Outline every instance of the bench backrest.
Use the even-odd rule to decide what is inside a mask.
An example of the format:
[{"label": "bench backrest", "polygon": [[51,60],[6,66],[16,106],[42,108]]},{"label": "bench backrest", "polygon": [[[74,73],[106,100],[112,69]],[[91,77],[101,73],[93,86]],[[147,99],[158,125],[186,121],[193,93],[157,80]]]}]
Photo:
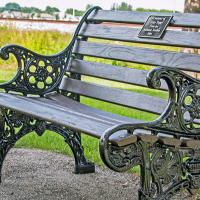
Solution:
[{"label": "bench backrest", "polygon": [[[200,14],[193,14],[171,13],[173,16],[173,21],[169,24],[168,28],[161,39],[139,38],[138,34],[143,26],[135,28],[130,25],[135,24],[143,25],[150,15],[169,15],[169,13],[156,13],[131,11],[110,11],[98,9],[92,12],[87,19],[87,23],[84,23],[78,34],[81,39],[77,39],[72,52],[76,57],[72,59],[68,68],[68,72],[120,82],[138,86],[147,87],[146,78],[148,70],[156,66],[165,66],[200,73],[200,56],[196,54],[177,52],[181,49],[178,47],[196,48],[200,48],[200,32],[182,31],[182,27],[196,28],[200,28]],[[116,104],[156,114],[161,114],[166,107],[168,100],[164,98],[123,90],[69,78],[64,80],[61,85],[61,89],[70,92]],[[126,65],[131,67],[117,66],[116,61],[122,61]],[[162,90],[167,90],[167,85],[163,84],[161,87]],[[114,63],[114,65],[102,63],[102,59],[105,59],[107,63]],[[82,60],[82,56],[87,56],[87,59]],[[135,64],[142,64],[142,67]],[[99,63],[97,58],[101,58]],[[92,40],[89,38],[96,38]]]}]

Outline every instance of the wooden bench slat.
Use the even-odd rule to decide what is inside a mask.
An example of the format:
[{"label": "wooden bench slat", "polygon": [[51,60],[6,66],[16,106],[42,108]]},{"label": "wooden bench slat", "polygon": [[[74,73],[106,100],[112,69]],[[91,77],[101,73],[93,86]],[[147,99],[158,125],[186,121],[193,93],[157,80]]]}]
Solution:
[{"label": "wooden bench slat", "polygon": [[[94,115],[92,112],[85,110],[85,112],[80,112],[81,106],[87,107],[87,106],[74,101],[70,99],[65,96],[65,104],[59,103],[55,101],[57,103],[52,103],[52,100],[42,98],[38,97],[27,97],[23,96],[4,93],[0,92],[0,105],[1,107],[10,109],[17,112],[43,120],[54,123],[54,124],[62,126],[78,131],[82,132],[97,138],[100,138],[104,131],[114,125],[123,123],[123,121],[118,120],[114,122],[112,118],[106,117],[100,114]],[[136,141],[137,141],[137,136],[128,133],[122,130],[117,132],[110,137],[109,141],[114,144],[120,146],[127,145]],[[71,104],[76,103],[75,109],[70,109],[64,106],[66,104]],[[130,118],[129,120],[133,123],[140,123],[145,121]],[[98,109],[96,109],[96,110],[98,114]],[[106,111],[100,111],[101,113]],[[92,109],[95,110],[95,108]],[[124,117],[121,118],[124,119]]]},{"label": "wooden bench slat", "polygon": [[158,45],[176,46],[179,47],[187,47],[200,48],[200,33],[198,32],[184,31],[175,31],[167,30],[164,35],[162,39],[144,38],[139,38],[138,35],[141,29],[142,28],[135,28],[115,26],[108,26],[93,24],[85,24],[81,29],[79,33],[80,36],[91,37],[95,38],[122,41],[129,42],[144,43],[148,43]]},{"label": "wooden bench slat", "polygon": [[[86,114],[89,112],[90,112],[90,116],[94,118],[98,118],[100,120],[105,120],[105,122],[108,118],[110,123],[111,121],[113,124],[124,123],[128,123],[126,122],[132,123],[134,119],[135,124],[136,123],[145,123],[146,121],[135,119],[129,117],[123,116],[116,114],[104,111],[104,110],[97,109],[93,107],[86,105],[83,104],[76,101],[72,101],[72,100],[60,94],[53,92],[55,93],[49,93],[45,95],[45,97],[54,101],[49,102],[55,106],[56,106],[60,105],[65,107],[65,109],[69,110],[75,110],[80,113]],[[40,101],[42,101],[46,102],[46,99],[42,98],[36,98]],[[53,103],[54,102],[56,103]]]},{"label": "wooden bench slat", "polygon": [[174,15],[173,20],[170,24],[170,26],[185,27],[196,27],[200,28],[200,18],[199,14],[195,13],[170,13],[154,12],[150,12],[130,11],[110,10],[97,10],[99,11],[94,11],[87,17],[88,21],[108,22],[126,23],[137,24],[144,24],[150,15]]},{"label": "wooden bench slat", "polygon": [[196,54],[183,53],[179,52],[160,50],[144,48],[135,47],[118,45],[110,44],[99,43],[93,42],[77,41],[73,49],[73,53],[83,55],[104,58],[114,60],[118,60],[123,61],[132,62],[157,66],[167,66],[185,70],[189,71],[193,71],[200,72],[200,55]]},{"label": "wooden bench slat", "polygon": [[[124,67],[113,65],[88,61],[73,59],[72,58],[70,65],[67,70],[68,72],[72,72],[77,73],[82,75],[86,75],[105,79],[110,80],[126,83],[131,84],[147,87],[146,81],[146,77],[148,72],[147,70],[143,70],[125,67]],[[166,90],[167,90],[167,86],[164,81],[160,80],[162,81],[161,89]]]},{"label": "wooden bench slat", "polygon": [[160,133],[156,136],[158,137],[158,141],[159,143],[171,146],[179,147],[181,144],[181,143],[180,139],[173,138],[173,137],[172,135],[162,134]]},{"label": "wooden bench slat", "polygon": [[183,136],[180,140],[181,142],[181,146],[186,147],[198,147],[199,149],[200,145],[200,140],[189,138],[183,138]]},{"label": "wooden bench slat", "polygon": [[96,99],[102,100],[105,101],[124,106],[141,110],[156,114],[160,114],[163,112],[167,105],[168,100],[163,98],[155,97],[143,94],[133,92],[105,86],[95,84],[76,80],[68,78],[64,78],[61,83],[60,88],[62,90],[78,94]]},{"label": "wooden bench slat", "polygon": [[156,142],[158,139],[158,137],[154,135],[149,134],[147,131],[143,130],[137,130],[135,131],[134,132],[134,136],[135,134],[138,138],[138,139],[143,141],[144,142],[152,143],[152,144]]},{"label": "wooden bench slat", "polygon": [[[71,64],[71,65],[68,69],[69,72],[73,72],[100,78],[117,81],[125,83],[128,83],[141,86],[147,86],[146,83],[146,76],[148,72],[149,71],[144,70],[129,68],[100,63],[93,62],[80,60],[74,59],[72,59]],[[167,90],[167,86],[165,82],[166,81],[161,80],[162,84],[160,89]],[[200,119],[195,119],[194,122],[198,124],[200,124]],[[187,114],[186,112],[185,117],[189,117],[189,116],[188,112]]]}]

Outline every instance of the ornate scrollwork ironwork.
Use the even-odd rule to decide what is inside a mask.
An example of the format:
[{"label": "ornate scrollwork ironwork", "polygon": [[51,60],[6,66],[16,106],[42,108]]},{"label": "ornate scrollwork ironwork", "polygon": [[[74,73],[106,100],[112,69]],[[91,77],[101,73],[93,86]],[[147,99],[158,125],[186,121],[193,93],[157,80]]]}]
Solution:
[{"label": "ornate scrollwork ironwork", "polygon": [[123,168],[125,172],[126,171],[134,166],[141,164],[141,152],[139,151],[139,147],[137,143],[124,147],[118,147],[113,145],[109,145],[109,159],[113,165],[114,165],[118,168]]},{"label": "ornate scrollwork ironwork", "polygon": [[[152,88],[156,88],[160,87],[160,79],[164,79],[167,82],[169,90],[169,100],[171,103],[170,109],[166,109],[165,118],[160,118],[160,122],[153,127],[157,127],[159,129],[169,129],[168,134],[172,134],[176,137],[192,137],[197,139],[200,132],[200,128],[195,126],[195,123],[199,123],[200,115],[200,100],[197,94],[200,88],[200,81],[190,76],[179,70],[167,67],[157,67],[150,71],[147,77],[147,81],[148,85]],[[164,123],[164,119],[166,122]]]},{"label": "ornate scrollwork ironwork", "polygon": [[[107,155],[104,154],[103,160],[108,167],[117,171],[126,171],[130,169],[135,166],[140,165],[140,170],[141,176],[140,180],[139,199],[142,200],[154,200],[169,199],[177,193],[183,190],[188,189],[191,194],[195,194],[200,186],[200,173],[199,168],[200,164],[200,159],[194,156],[198,154],[195,151],[199,152],[197,148],[190,151],[185,148],[180,149],[169,146],[154,143],[156,144],[145,143],[141,141],[139,141],[130,145],[122,147],[118,147],[108,143],[107,149],[108,147]],[[183,162],[183,156],[185,157],[192,156],[184,162]],[[102,155],[102,150],[100,147],[101,157]]]},{"label": "ornate scrollwork ironwork", "polygon": [[[14,145],[18,140],[27,134],[34,131],[40,136],[42,136],[45,131],[48,130],[53,131],[63,136],[65,141],[70,147],[71,148],[75,158],[75,173],[79,173],[94,172],[95,167],[94,164],[87,160],[87,159],[84,155],[84,149],[82,145],[81,144],[81,140],[80,135],[78,132],[70,130],[70,129],[50,123],[44,122],[46,121],[36,119],[17,112],[5,109],[4,109],[1,117],[4,117],[6,124],[4,130],[0,135],[0,170],[1,170],[4,158],[8,152]],[[17,127],[18,131],[16,133],[16,129]],[[0,174],[0,179],[1,177],[1,172]]]},{"label": "ornate scrollwork ironwork", "polygon": [[64,74],[69,61],[70,56],[72,47],[66,51],[58,55],[52,56],[45,56],[37,54],[23,47],[16,45],[7,45],[1,48],[0,56],[4,59],[9,59],[9,53],[14,54],[17,59],[18,63],[18,70],[14,78],[10,81],[6,83],[1,84],[0,87],[8,91],[10,90],[15,91],[21,92],[25,94],[38,94],[42,95],[48,92],[58,90],[58,87]]},{"label": "ornate scrollwork ironwork", "polygon": [[[148,86],[152,88],[159,88],[161,85],[161,79],[165,80],[168,86],[169,95],[168,104],[164,112],[155,120],[149,123],[131,124],[123,124],[114,126],[106,130],[101,137],[99,147],[102,160],[108,167],[116,171],[125,171],[136,165],[141,165],[141,187],[139,190],[139,199],[156,199],[170,199],[175,194],[184,189],[188,189],[191,194],[195,194],[200,186],[199,182],[200,178],[200,159],[199,148],[174,148],[169,146],[158,144],[151,145],[140,141],[128,146],[131,150],[128,156],[121,152],[127,147],[110,147],[109,141],[109,137],[116,132],[120,130],[126,130],[130,133],[133,133],[137,129],[149,130],[153,135],[157,135],[159,132],[173,135],[175,138],[188,137],[199,139],[200,128],[194,124],[200,119],[200,100],[198,93],[200,90],[200,80],[193,78],[179,70],[167,67],[156,67],[150,71],[147,77]],[[113,151],[110,149],[115,149],[118,148],[117,155],[113,155]],[[183,161],[183,157],[191,157],[184,162]]]},{"label": "ornate scrollwork ironwork", "polygon": [[72,51],[75,41],[77,38],[81,27],[84,22],[88,23],[87,20],[88,15],[94,10],[102,8],[96,6],[89,9],[84,15],[79,23],[71,40],[68,46],[64,50],[57,54],[49,56],[43,55],[38,54],[30,50],[25,48],[18,45],[6,45],[0,49],[0,57],[5,60],[9,59],[9,54],[11,53],[16,57],[18,65],[18,69],[14,78],[6,83],[0,84],[0,88],[4,89],[7,91],[15,91],[20,92],[24,94],[36,94],[42,96],[46,93],[53,91],[58,91],[59,86],[61,82],[62,78],[66,71],[66,69],[70,61],[72,55]]},{"label": "ornate scrollwork ironwork", "polygon": [[179,150],[171,148],[170,149],[166,148],[160,148],[152,155],[151,160],[151,170],[152,182],[151,187],[153,190],[151,188],[150,192],[149,196],[154,199],[156,199],[160,197],[163,193],[163,188],[167,187],[170,188],[177,183],[183,179],[181,179],[182,171],[182,157],[180,154]]}]

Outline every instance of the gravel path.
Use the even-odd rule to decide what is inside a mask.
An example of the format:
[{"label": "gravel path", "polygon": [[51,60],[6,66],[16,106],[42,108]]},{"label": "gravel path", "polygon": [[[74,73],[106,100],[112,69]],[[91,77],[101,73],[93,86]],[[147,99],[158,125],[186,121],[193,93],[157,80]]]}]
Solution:
[{"label": "gravel path", "polygon": [[[84,199],[91,200],[121,200],[130,199],[134,200],[137,199],[137,192],[139,185],[139,178],[132,174],[114,172],[102,166],[96,165],[96,172],[92,174],[85,174],[81,175],[73,174],[74,163],[74,159],[71,157],[57,153],[33,149],[21,149],[13,148],[8,154],[5,161],[2,172],[2,183],[0,186],[0,200],[30,199],[43,200],[41,199],[55,200],[53,199],[74,200]],[[198,199],[197,196],[192,196],[185,192],[181,192],[172,199],[183,199],[191,200]]]}]

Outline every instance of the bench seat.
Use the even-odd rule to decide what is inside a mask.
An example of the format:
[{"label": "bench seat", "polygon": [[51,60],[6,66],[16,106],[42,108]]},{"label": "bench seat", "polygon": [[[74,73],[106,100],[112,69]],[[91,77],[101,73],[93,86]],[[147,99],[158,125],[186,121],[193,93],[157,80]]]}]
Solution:
[{"label": "bench seat", "polygon": [[[4,107],[23,114],[33,116],[38,119],[47,121],[55,124],[61,126],[67,127],[80,132],[85,133],[96,138],[100,139],[103,133],[109,128],[113,126],[122,124],[127,123],[145,123],[146,121],[141,120],[127,117],[108,112],[95,108],[88,106],[73,100],[62,95],[54,92],[45,95],[46,98],[34,96],[25,96],[19,95],[15,93],[0,93],[0,106]],[[173,136],[160,133],[156,136],[150,135],[150,132],[143,130],[139,129],[132,134],[127,133],[127,131],[122,130],[117,132],[110,136],[109,141],[113,144],[119,146],[123,146],[131,144],[139,140],[152,143],[158,141],[159,143],[174,146],[193,147],[197,147],[200,145],[200,141],[196,140],[195,141],[189,138],[182,138],[181,140],[173,138]]]},{"label": "bench seat", "polygon": [[[102,134],[107,129],[115,125],[125,123],[144,123],[145,121],[140,120],[126,117],[101,110],[82,104],[57,93],[53,93],[47,94],[45,98],[33,96],[28,96],[28,97],[11,93],[0,93],[0,106],[34,117],[38,119],[43,120],[78,131],[92,136],[98,138],[100,138]],[[110,142],[118,146],[122,146],[130,144],[137,141],[137,136],[130,134],[125,131],[119,131],[110,137]]]}]

